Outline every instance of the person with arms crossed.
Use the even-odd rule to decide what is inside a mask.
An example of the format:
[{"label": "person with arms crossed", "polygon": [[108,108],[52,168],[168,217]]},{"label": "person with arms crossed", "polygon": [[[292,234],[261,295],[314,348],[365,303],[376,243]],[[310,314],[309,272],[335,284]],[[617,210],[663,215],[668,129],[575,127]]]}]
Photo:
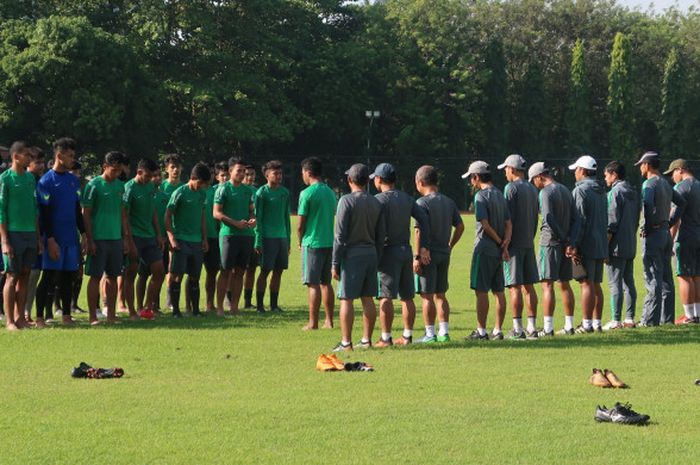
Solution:
[{"label": "person with arms crossed", "polygon": [[[536,328],[537,306],[537,296],[534,285],[539,279],[534,249],[534,240],[537,229],[538,217],[538,191],[526,178],[526,161],[521,155],[512,154],[497,168],[504,171],[508,183],[505,187],[503,193],[507,203],[512,225],[512,236],[508,251],[509,259],[503,263],[505,285],[509,290],[513,316],[513,328],[509,335],[511,339],[537,339],[538,333]],[[523,331],[522,316],[524,304],[523,295],[527,306],[527,328]]]},{"label": "person with arms crossed", "polygon": [[696,323],[700,322],[700,182],[695,177],[687,161],[683,159],[677,159],[672,162],[664,175],[671,175],[675,184],[674,189],[686,202],[684,206],[675,205],[672,211],[670,222],[672,226],[672,235],[675,239],[674,250],[676,265],[676,271],[684,313],[675,323],[680,324]]},{"label": "person with arms crossed", "polygon": [[328,329],[333,328],[334,299],[334,292],[331,279],[331,270],[333,243],[334,216],[337,207],[335,193],[321,180],[322,166],[321,160],[315,157],[302,160],[301,167],[303,181],[308,187],[301,191],[299,198],[298,213],[298,226],[297,230],[302,259],[302,282],[308,287],[309,322],[301,329],[306,330],[314,330],[318,328],[321,302],[323,303],[325,314],[325,320],[323,328]]},{"label": "person with arms crossed", "polygon": [[361,348],[370,348],[376,317],[376,307],[374,301],[378,291],[377,274],[377,267],[383,248],[383,239],[385,235],[385,224],[382,216],[381,205],[378,200],[366,192],[366,186],[369,180],[369,168],[363,164],[354,164],[345,172],[351,193],[345,195],[339,200],[336,215],[335,234],[332,261],[332,270],[333,278],[339,281],[338,294],[340,301],[340,312],[341,340],[332,351],[336,352],[353,350],[352,335],[354,320],[354,300],[360,298],[363,309],[363,335],[356,347]]},{"label": "person with arms crossed", "polygon": [[[449,317],[450,309],[446,294],[449,288],[448,277],[451,251],[458,242],[464,231],[464,225],[456,205],[453,200],[439,192],[437,169],[429,165],[424,165],[417,170],[414,181],[418,192],[421,196],[416,202],[429,218],[429,236],[427,242],[430,246],[430,260],[426,265],[424,257],[414,257],[413,265],[417,290],[421,296],[425,335],[417,342],[424,343],[449,342]],[[425,242],[420,229],[416,228],[414,232],[416,250],[420,250],[421,243]],[[438,334],[434,333],[436,316],[439,322]]]},{"label": "person with arms crossed", "polygon": [[549,337],[554,335],[553,320],[556,299],[554,287],[554,282],[558,283],[562,296],[565,318],[564,328],[558,331],[558,335],[574,335],[574,295],[570,285],[572,277],[572,262],[566,255],[566,249],[570,243],[572,234],[578,227],[578,217],[571,193],[566,187],[554,180],[548,167],[542,162],[537,162],[531,166],[528,172],[528,179],[540,190],[539,199],[539,205],[541,217],[539,258],[538,265],[543,292],[543,313],[544,327],[538,337]]},{"label": "person with arms crossed", "polygon": [[417,247],[418,254],[415,256],[426,266],[430,261],[430,254],[428,246],[430,231],[429,219],[425,210],[419,207],[412,197],[396,188],[396,170],[390,163],[383,163],[378,165],[370,177],[379,193],[375,196],[382,206],[383,219],[386,225],[386,236],[383,242],[384,248],[378,268],[379,272],[379,294],[381,337],[374,347],[387,347],[393,345],[391,334],[394,312],[393,299],[400,297],[404,327],[402,336],[396,341],[397,345],[406,345],[411,343],[416,313],[416,308],[414,303],[415,287],[413,276],[413,255],[410,243],[411,235],[411,218],[416,219],[416,226],[420,231],[419,239],[421,243]]},{"label": "person with arms crossed", "polygon": [[[625,180],[626,172],[624,165],[617,161],[613,161],[605,167],[604,175],[607,186],[611,188],[608,194],[608,258],[606,264],[606,271],[609,283],[611,308],[611,321],[602,328],[606,331],[621,328],[632,328],[636,325],[634,321],[637,293],[634,278],[634,259],[636,255],[637,242],[636,238],[640,211],[640,206],[637,191]],[[625,318],[623,323],[621,313],[624,302],[625,309]]]},{"label": "person with arms crossed", "polygon": [[488,291],[492,292],[496,300],[496,318],[492,338],[503,339],[502,326],[505,315],[505,306],[503,264],[509,260],[508,249],[511,241],[512,227],[508,205],[503,195],[493,184],[489,165],[481,160],[471,163],[466,173],[461,176],[468,180],[476,190],[474,200],[476,225],[476,236],[470,274],[470,286],[476,293],[477,327],[467,339],[480,340],[489,339],[486,329],[489,306]]}]

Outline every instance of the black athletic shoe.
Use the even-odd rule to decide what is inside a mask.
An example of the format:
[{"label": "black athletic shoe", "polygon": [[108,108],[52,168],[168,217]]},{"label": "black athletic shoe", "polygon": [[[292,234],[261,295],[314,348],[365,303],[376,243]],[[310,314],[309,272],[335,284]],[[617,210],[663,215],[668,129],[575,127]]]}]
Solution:
[{"label": "black athletic shoe", "polygon": [[574,332],[577,334],[589,334],[594,332],[593,328],[592,327],[586,328],[582,325],[578,325],[580,326],[577,326]]},{"label": "black athletic shoe", "polygon": [[539,335],[538,331],[536,330],[535,330],[531,332],[529,331],[525,331],[525,338],[528,340],[537,340]]},{"label": "black athletic shoe", "polygon": [[595,421],[600,422],[612,422],[611,414],[609,410],[604,406],[602,407],[598,405],[594,416]]},{"label": "black athletic shoe", "polygon": [[569,329],[563,328],[562,329],[557,331],[556,334],[559,335],[564,335],[568,336],[573,335],[575,334],[575,330],[572,328]]},{"label": "black athletic shoe", "polygon": [[282,313],[285,311],[279,307],[274,307],[270,309],[270,312],[278,313]]},{"label": "black athletic shoe", "polygon": [[647,424],[650,418],[649,415],[639,413],[632,410],[630,404],[620,404],[618,401],[613,408],[609,410],[611,421],[614,423],[629,424],[642,425]]},{"label": "black athletic shoe", "polygon": [[494,333],[492,333],[490,337],[493,340],[503,340],[504,338],[504,337],[503,333],[499,331],[500,332]]},{"label": "black athletic shoe", "polygon": [[538,336],[539,338],[546,337],[553,337],[554,335],[554,331],[546,331],[542,330],[538,332]]},{"label": "black athletic shoe", "polygon": [[266,313],[266,309],[262,306],[258,306],[256,311],[258,312],[256,313],[262,314]]},{"label": "black athletic shoe", "polygon": [[475,330],[465,339],[470,340],[488,340],[489,338],[488,333],[486,333],[482,335],[477,331],[479,330]]},{"label": "black athletic shoe", "polygon": [[179,311],[173,311],[172,316],[174,318],[178,318],[178,319],[183,317],[182,313]]}]

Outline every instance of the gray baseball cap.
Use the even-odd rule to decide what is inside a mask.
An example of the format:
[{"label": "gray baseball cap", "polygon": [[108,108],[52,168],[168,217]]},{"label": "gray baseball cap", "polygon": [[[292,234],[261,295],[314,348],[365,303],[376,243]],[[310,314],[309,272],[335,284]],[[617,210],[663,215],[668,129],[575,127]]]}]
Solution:
[{"label": "gray baseball cap", "polygon": [[523,171],[526,169],[527,163],[525,159],[521,155],[517,154],[512,154],[507,157],[505,161],[497,167],[500,171],[506,167],[510,167],[518,170]]},{"label": "gray baseball cap", "polygon": [[652,151],[648,151],[643,154],[639,161],[635,163],[635,167],[644,163],[648,163],[654,160],[658,160],[660,158],[659,157],[658,153]]},{"label": "gray baseball cap", "polygon": [[373,180],[375,177],[379,177],[383,179],[393,180],[396,176],[396,172],[394,167],[389,163],[381,163],[375,167],[374,172],[368,177]]},{"label": "gray baseball cap", "polygon": [[345,173],[352,182],[359,185],[363,185],[367,183],[370,174],[369,169],[366,165],[361,163],[357,163],[352,165]]},{"label": "gray baseball cap", "polygon": [[537,176],[544,174],[549,174],[549,168],[547,168],[544,162],[535,162],[529,169],[528,173],[528,177],[530,182]]},{"label": "gray baseball cap", "polygon": [[489,165],[483,161],[475,161],[469,165],[468,171],[461,176],[464,180],[474,174],[490,174],[491,172]]}]

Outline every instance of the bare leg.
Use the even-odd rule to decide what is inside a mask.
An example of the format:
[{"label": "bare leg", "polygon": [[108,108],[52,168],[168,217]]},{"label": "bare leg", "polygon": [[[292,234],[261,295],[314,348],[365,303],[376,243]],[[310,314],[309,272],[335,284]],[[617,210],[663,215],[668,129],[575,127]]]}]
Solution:
[{"label": "bare leg", "polygon": [[135,288],[135,294],[137,307],[140,309],[145,308],[144,306],[148,277],[142,274],[138,274],[136,279]]},{"label": "bare leg", "polygon": [[135,281],[138,268],[138,262],[134,263],[131,263],[122,277],[120,277],[118,282],[121,283],[120,292],[120,296],[122,301],[122,305],[125,303],[128,309],[129,315],[132,320],[138,319],[138,316],[134,307],[134,281]]},{"label": "bare leg", "polygon": [[590,280],[585,280],[580,283],[581,287],[581,298],[582,314],[582,318],[586,320],[591,320],[593,315],[593,311],[595,304],[595,292],[593,288],[593,284]]},{"label": "bare leg", "polygon": [[527,309],[527,313],[528,317],[536,318],[537,314],[538,298],[534,287],[531,283],[523,286],[524,291],[525,295],[525,302]]},{"label": "bare leg", "polygon": [[513,318],[517,318],[518,319],[522,318],[523,304],[523,298],[521,290],[521,286],[516,285],[509,288],[510,298],[511,302],[512,314]]},{"label": "bare leg", "polygon": [[159,296],[162,286],[163,281],[165,276],[165,272],[163,262],[160,260],[150,265],[151,278],[147,290],[147,304],[149,309],[155,309],[159,300]]},{"label": "bare leg", "polygon": [[503,322],[505,318],[506,306],[505,296],[503,292],[495,292],[494,295],[496,302],[496,321],[494,327],[497,331],[501,331]]},{"label": "bare leg", "polygon": [[543,313],[545,317],[552,317],[554,313],[555,303],[555,295],[553,282],[548,280],[546,281],[542,281],[543,301]]},{"label": "bare leg", "polygon": [[403,323],[404,329],[413,330],[416,314],[416,307],[414,301],[411,299],[402,300],[402,311]]},{"label": "bare leg", "polygon": [[488,293],[480,291],[475,291],[476,295],[477,319],[477,324],[478,328],[485,330],[487,322],[489,307]]},{"label": "bare leg", "polygon": [[436,313],[437,313],[434,301],[434,294],[421,294],[422,302],[422,309],[424,324],[426,326],[435,326]]},{"label": "bare leg", "polygon": [[573,316],[574,312],[575,300],[573,291],[568,280],[559,282],[562,295],[562,301],[564,309],[564,314],[567,316]]},{"label": "bare leg", "polygon": [[205,284],[206,302],[206,308],[207,312],[213,312],[216,308],[214,301],[215,301],[215,295],[217,287],[217,278],[218,270],[211,271],[213,272],[207,271],[206,274]]},{"label": "bare leg", "polygon": [[325,314],[325,321],[323,327],[325,329],[331,329],[334,325],[333,321],[334,313],[334,307],[335,299],[333,286],[329,283],[330,284],[321,284],[321,296],[324,308]]},{"label": "bare leg", "polygon": [[17,280],[15,291],[15,308],[16,326],[21,327],[30,327],[26,319],[24,311],[26,300],[27,288],[29,279],[30,269],[26,269],[21,271]]},{"label": "bare leg", "polygon": [[88,281],[87,290],[87,295],[89,318],[90,323],[94,325],[99,323],[96,315],[100,299],[101,278],[97,277],[91,276]]},{"label": "bare leg", "polygon": [[232,314],[239,314],[239,305],[240,297],[243,285],[244,277],[245,273],[245,269],[241,268],[235,268],[229,280],[229,288],[231,291],[231,299],[230,304],[231,308],[230,310]]},{"label": "bare leg", "polygon": [[106,290],[107,312],[107,323],[117,323],[116,312],[117,283],[117,278],[113,277],[107,277],[105,286]]},{"label": "bare leg", "polygon": [[[125,287],[125,275],[123,274],[118,276],[116,280],[117,284],[117,293],[119,305],[119,311],[122,313],[131,313],[131,310],[128,306],[128,304]],[[106,286],[105,288],[105,295],[107,295]]]},{"label": "bare leg", "polygon": [[603,298],[602,286],[598,283],[594,283],[593,285],[595,296],[595,303],[593,309],[593,319],[599,320],[602,318]]},{"label": "bare leg", "polygon": [[446,297],[445,293],[435,293],[435,303],[437,311],[438,321],[441,322],[449,322],[450,308],[449,303]]},{"label": "bare leg", "polygon": [[366,341],[371,341],[377,316],[376,307],[373,297],[361,297],[361,300],[363,308],[363,339]]},{"label": "bare leg", "polygon": [[680,298],[683,305],[691,304],[695,304],[695,285],[694,278],[687,276],[679,276],[678,278]]},{"label": "bare leg", "polygon": [[392,329],[394,314],[394,308],[392,300],[387,298],[382,298],[379,303],[380,315],[380,325],[382,333],[391,333]]},{"label": "bare leg", "polygon": [[321,302],[321,288],[319,284],[307,284],[308,292],[309,320],[306,326],[301,329],[306,330],[313,330],[318,329],[318,324]]},{"label": "bare leg", "polygon": [[15,314],[16,301],[15,303],[15,293],[17,278],[15,273],[5,273],[5,284],[3,290],[3,297],[6,325],[6,329],[9,331],[13,331],[19,329],[15,322],[16,319]]},{"label": "bare leg", "polygon": [[353,300],[347,299],[341,299],[340,306],[340,315],[341,333],[342,341],[348,343],[352,341],[352,331],[354,319],[354,315]]},{"label": "bare leg", "polygon": [[217,282],[216,304],[217,316],[224,316],[224,303],[231,279],[231,270],[222,269],[219,274]]}]

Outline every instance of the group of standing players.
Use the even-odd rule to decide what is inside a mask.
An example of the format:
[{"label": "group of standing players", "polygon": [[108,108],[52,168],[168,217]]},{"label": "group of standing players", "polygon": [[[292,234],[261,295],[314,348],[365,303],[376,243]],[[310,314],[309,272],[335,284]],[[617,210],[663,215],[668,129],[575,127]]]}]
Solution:
[{"label": "group of standing players", "polygon": [[[73,324],[71,309],[76,309],[82,271],[88,277],[87,298],[90,324],[98,324],[104,305],[106,322],[115,323],[118,302],[132,319],[152,318],[161,311],[161,287],[167,285],[167,303],[174,317],[181,317],[181,291],[184,283],[186,312],[200,316],[200,273],[205,268],[206,310],[220,316],[239,313],[241,293],[246,307],[265,313],[264,296],[269,289],[269,311],[279,311],[279,291],[291,248],[291,193],[282,185],[283,165],[273,160],[261,167],[266,183],[255,189],[255,168],[239,157],[212,166],[196,163],[186,180],[181,180],[182,163],[176,154],[165,157],[165,180],[157,163],[149,159],[139,159],[134,177],[128,180],[130,160],[119,151],[105,154],[101,174],[81,187],[73,139],[61,138],[54,143],[51,169],[43,174],[43,153],[18,141],[9,148],[11,164],[0,176],[0,228],[5,269],[4,306],[7,329],[46,326],[56,294],[64,324]],[[597,162],[586,154],[569,167],[577,178],[573,192],[558,182],[543,161],[529,166],[521,155],[510,155],[499,167],[508,182],[503,192],[494,186],[490,165],[481,161],[472,162],[463,176],[474,189],[476,232],[469,283],[476,294],[477,322],[469,339],[534,339],[555,335],[553,324],[556,288],[560,291],[565,324],[557,333],[563,335],[674,322],[675,293],[671,261],[674,254],[684,312],[675,324],[697,323],[700,316],[700,185],[686,161],[674,160],[664,174],[672,176],[675,188],[661,175],[659,155],[647,151],[636,164],[645,180],[640,195],[625,179],[625,165],[614,161],[604,168],[605,188],[597,179]],[[335,350],[352,350],[353,302],[359,298],[363,311],[363,336],[353,347],[381,347],[412,344],[416,314],[415,293],[420,295],[425,334],[416,343],[449,342],[448,274],[452,250],[463,234],[464,226],[455,202],[439,192],[437,168],[421,166],[413,178],[419,199],[397,189],[395,167],[383,162],[372,173],[367,165],[355,164],[345,173],[350,193],[337,200],[335,192],[323,181],[321,160],[311,157],[301,162],[301,175],[307,187],[299,196],[297,234],[302,260],[302,283],[308,287],[309,321],[304,330],[318,329],[321,305],[325,311],[324,328],[333,328],[335,297],[332,280],[337,280],[341,339]],[[635,321],[636,293],[633,273],[638,234],[641,238],[646,296],[641,320]],[[609,280],[612,320],[602,327],[603,268]],[[395,341],[392,337],[395,299],[400,299],[403,331]],[[573,280],[580,282],[582,323],[575,326]],[[506,336],[502,330],[506,309],[505,288],[512,308],[513,326]],[[488,333],[489,291],[496,297],[494,329]],[[537,329],[537,283],[541,283],[543,328]],[[371,342],[378,312],[382,337]],[[368,194],[370,181],[379,193]],[[36,299],[36,313],[32,320],[32,303]],[[539,250],[534,244],[539,229]]]}]

